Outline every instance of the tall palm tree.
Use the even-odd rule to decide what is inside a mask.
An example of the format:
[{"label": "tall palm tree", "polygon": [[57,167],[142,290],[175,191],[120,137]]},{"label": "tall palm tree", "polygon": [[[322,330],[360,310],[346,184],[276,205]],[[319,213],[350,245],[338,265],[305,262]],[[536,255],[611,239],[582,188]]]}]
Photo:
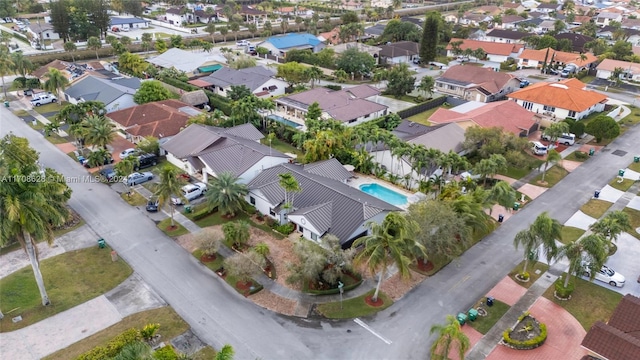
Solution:
[{"label": "tall palm tree", "polygon": [[286,173],[278,174],[279,180],[279,185],[284,189],[285,193],[284,208],[287,210],[291,210],[293,207],[293,202],[295,194],[301,191],[301,189],[297,180],[290,172]]},{"label": "tall palm tree", "polygon": [[316,66],[312,66],[312,67],[306,69],[305,71],[311,82],[311,88],[313,89],[315,85],[315,83],[323,74],[322,70]]},{"label": "tall palm tree", "polygon": [[416,242],[413,238],[417,226],[414,221],[410,221],[401,214],[397,212],[388,213],[381,225],[374,222],[369,222],[370,234],[360,238],[354,242],[354,247],[364,246],[363,251],[358,254],[354,260],[358,263],[366,263],[370,271],[375,274],[379,270],[380,272],[377,285],[372,300],[377,301],[381,285],[385,277],[386,271],[389,265],[394,264],[397,268],[401,276],[405,278],[410,276],[409,267],[411,263],[417,256],[426,257],[424,246]]},{"label": "tall palm tree", "polygon": [[552,149],[548,151],[545,163],[541,180],[541,182],[544,182],[545,176],[548,169],[549,163],[554,163],[560,161],[562,158],[560,154],[554,149]]},{"label": "tall palm tree", "polygon": [[4,94],[5,100],[7,97],[7,87],[5,86],[5,82],[4,77],[12,73],[15,66],[11,58],[8,48],[0,47],[0,76],[2,79],[2,85],[4,90]]},{"label": "tall palm tree", "polygon": [[494,202],[504,207],[507,212],[509,208],[515,204],[516,198],[516,191],[510,184],[505,181],[498,181],[492,188],[489,195],[492,202]]},{"label": "tall palm tree", "polygon": [[439,338],[432,344],[430,351],[431,360],[448,360],[451,349],[453,344],[457,344],[458,356],[459,359],[464,359],[464,355],[470,346],[470,342],[468,338],[461,329],[460,325],[456,318],[452,315],[447,315],[445,325],[435,324],[430,329],[430,334],[437,333]]},{"label": "tall palm tree", "polygon": [[599,234],[591,234],[560,247],[554,257],[557,260],[566,257],[569,261],[569,270],[564,280],[564,287],[567,288],[569,283],[569,279],[572,274],[575,275],[579,273],[583,270],[583,264],[588,264],[590,272],[591,280],[595,277],[596,272],[600,270],[608,258],[608,249],[607,240]]},{"label": "tall palm tree", "polygon": [[451,201],[451,205],[454,211],[458,213],[472,233],[484,232],[488,230],[491,223],[491,219],[484,210],[488,208],[490,203],[487,191],[481,188],[476,188],[471,192],[459,196]]},{"label": "tall palm tree", "polygon": [[546,255],[547,263],[556,256],[557,251],[556,240],[561,240],[561,236],[562,225],[556,220],[551,218],[547,212],[542,212],[530,226],[530,227],[517,233],[514,239],[514,246],[517,248],[523,245],[525,262],[522,273],[526,272],[529,255],[541,246]]},{"label": "tall palm tree", "polygon": [[154,193],[158,198],[159,207],[163,208],[168,202],[170,206],[171,227],[175,227],[174,218],[174,204],[170,201],[172,196],[175,194],[181,196],[181,189],[183,182],[179,176],[181,172],[177,167],[166,165],[160,169],[160,173],[159,175],[160,181],[157,185]]},{"label": "tall palm tree", "polygon": [[245,202],[244,197],[247,195],[248,191],[246,184],[239,183],[237,176],[230,172],[223,172],[215,180],[206,194],[206,202],[208,211],[212,211],[216,206],[223,215],[234,216],[237,212],[242,210],[243,203]]},{"label": "tall palm tree", "polygon": [[82,123],[84,130],[84,137],[85,143],[106,149],[108,144],[112,142],[116,134],[115,125],[110,121],[101,115],[91,115],[86,117]]},{"label": "tall palm tree", "polygon": [[29,73],[35,69],[35,67],[31,61],[21,52],[13,52],[11,56],[14,66],[15,72],[23,77],[25,77],[27,73]]},{"label": "tall palm tree", "polygon": [[26,177],[42,171],[37,164],[38,154],[30,148],[26,139],[7,134],[0,142],[0,151],[4,154],[0,168],[0,175],[23,175],[15,177],[15,181],[5,182],[0,187],[0,246],[10,239],[17,239],[29,257],[30,262],[42,300],[42,304],[46,306],[50,304],[40,269],[36,244],[36,240],[46,240],[50,246],[54,240],[53,227],[64,224],[69,216],[69,211],[66,205],[71,196],[71,191],[60,175],[51,169],[46,169],[43,176],[49,179],[60,179],[45,181],[27,181]]},{"label": "tall palm tree", "polygon": [[111,155],[106,149],[102,148],[98,148],[93,151],[87,156],[87,160],[88,164],[91,168],[98,167],[101,169],[104,164],[110,159]]},{"label": "tall palm tree", "polygon": [[62,106],[62,101],[63,97],[59,96],[62,89],[69,85],[69,81],[58,69],[54,68],[49,68],[48,72],[43,76],[47,79],[44,84],[44,89],[51,92],[56,94],[59,100],[59,106]]},{"label": "tall palm tree", "polygon": [[628,214],[622,211],[613,211],[608,213],[601,219],[597,222],[591,225],[590,230],[594,233],[598,234],[606,238],[611,243],[615,242],[617,238],[622,232],[631,230],[632,226]]}]

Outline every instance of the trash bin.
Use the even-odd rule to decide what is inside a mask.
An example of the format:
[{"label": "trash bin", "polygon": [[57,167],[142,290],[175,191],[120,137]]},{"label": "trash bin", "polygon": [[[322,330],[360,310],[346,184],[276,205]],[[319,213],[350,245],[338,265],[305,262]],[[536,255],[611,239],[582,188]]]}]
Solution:
[{"label": "trash bin", "polygon": [[515,202],[513,206],[513,210],[515,210],[515,211],[519,210],[520,204],[519,202]]},{"label": "trash bin", "polygon": [[597,199],[599,198],[600,192],[601,191],[596,191],[598,190],[594,191],[594,198]]},{"label": "trash bin", "polygon": [[106,247],[106,243],[104,239],[102,238],[101,238],[97,240],[99,248],[104,248]]},{"label": "trash bin", "polygon": [[191,213],[192,211],[192,209],[190,205],[185,205],[184,207],[185,213]]},{"label": "trash bin", "polygon": [[460,325],[464,325],[466,321],[467,317],[468,316],[464,313],[460,313],[457,315],[457,319]]},{"label": "trash bin", "polygon": [[594,148],[590,148],[589,152],[589,156],[593,156],[595,152],[595,149]]},{"label": "trash bin", "polygon": [[4,106],[8,108],[9,106],[9,101],[4,101]]},{"label": "trash bin", "polygon": [[474,321],[476,320],[478,315],[478,311],[475,309],[473,308],[468,311],[468,317],[470,321]]},{"label": "trash bin", "polygon": [[640,155],[636,155],[635,157],[634,155],[634,163],[639,163],[640,161]]},{"label": "trash bin", "polygon": [[624,176],[625,172],[625,170],[623,169],[619,169],[618,174],[618,176],[622,176],[620,177]]},{"label": "trash bin", "polygon": [[498,222],[501,223],[504,221],[504,215],[500,214],[499,214],[498,218]]},{"label": "trash bin", "polygon": [[490,307],[493,306],[494,300],[495,300],[494,297],[488,296],[486,300],[487,307],[488,306]]}]

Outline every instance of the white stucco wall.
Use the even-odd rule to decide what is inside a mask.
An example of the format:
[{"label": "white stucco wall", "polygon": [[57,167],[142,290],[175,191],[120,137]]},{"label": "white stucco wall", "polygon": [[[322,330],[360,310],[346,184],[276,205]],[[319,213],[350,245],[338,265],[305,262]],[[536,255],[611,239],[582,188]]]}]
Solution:
[{"label": "white stucco wall", "polygon": [[133,95],[129,94],[124,94],[114,101],[109,104],[105,105],[107,112],[108,113],[124,109],[135,106],[137,105],[133,99]]},{"label": "white stucco wall", "polygon": [[196,171],[191,165],[191,164],[186,161],[183,161],[172,154],[170,153],[166,153],[166,157],[167,161],[181,169],[186,171],[188,174],[193,175],[197,172]]}]

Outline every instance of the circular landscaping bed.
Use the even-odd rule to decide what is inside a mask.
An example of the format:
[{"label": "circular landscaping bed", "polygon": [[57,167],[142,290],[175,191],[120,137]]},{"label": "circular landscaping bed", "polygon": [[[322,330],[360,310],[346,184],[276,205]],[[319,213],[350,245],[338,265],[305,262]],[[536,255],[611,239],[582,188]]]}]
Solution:
[{"label": "circular landscaping bed", "polygon": [[418,270],[424,273],[427,273],[431,271],[435,268],[435,266],[432,261],[429,260],[425,261],[422,259],[418,259],[416,263],[416,266]]},{"label": "circular landscaping bed", "polygon": [[379,296],[374,302],[373,297],[373,295],[370,295],[365,297],[365,301],[367,305],[374,307],[379,307],[383,305],[384,303],[383,299]]},{"label": "circular landscaping bed", "polygon": [[519,317],[518,322],[512,329],[506,330],[503,334],[503,342],[510,347],[519,350],[528,350],[536,348],[544,344],[547,337],[547,330],[545,324],[540,323],[531,315],[525,312],[522,316]]},{"label": "circular landscaping bed", "polygon": [[200,260],[201,262],[206,263],[215,261],[217,258],[217,256],[215,254],[211,255],[203,254],[202,256],[201,254]]}]

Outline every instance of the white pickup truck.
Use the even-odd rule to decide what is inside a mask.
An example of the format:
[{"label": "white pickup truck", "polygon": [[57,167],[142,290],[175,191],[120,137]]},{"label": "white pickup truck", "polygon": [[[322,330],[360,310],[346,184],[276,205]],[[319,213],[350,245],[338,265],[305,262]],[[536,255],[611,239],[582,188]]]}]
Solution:
[{"label": "white pickup truck", "polygon": [[[199,182],[194,184],[188,184],[182,187],[181,190],[182,195],[187,201],[191,201],[197,198],[206,193],[207,189],[207,185],[203,183]],[[183,204],[183,199],[179,197],[172,197],[171,200],[174,205],[179,205]]]},{"label": "white pickup truck", "polygon": [[39,106],[51,103],[53,103],[57,102],[57,98],[53,95],[49,94],[43,94],[45,95],[40,95],[39,97],[32,100],[29,102],[34,106]]}]

